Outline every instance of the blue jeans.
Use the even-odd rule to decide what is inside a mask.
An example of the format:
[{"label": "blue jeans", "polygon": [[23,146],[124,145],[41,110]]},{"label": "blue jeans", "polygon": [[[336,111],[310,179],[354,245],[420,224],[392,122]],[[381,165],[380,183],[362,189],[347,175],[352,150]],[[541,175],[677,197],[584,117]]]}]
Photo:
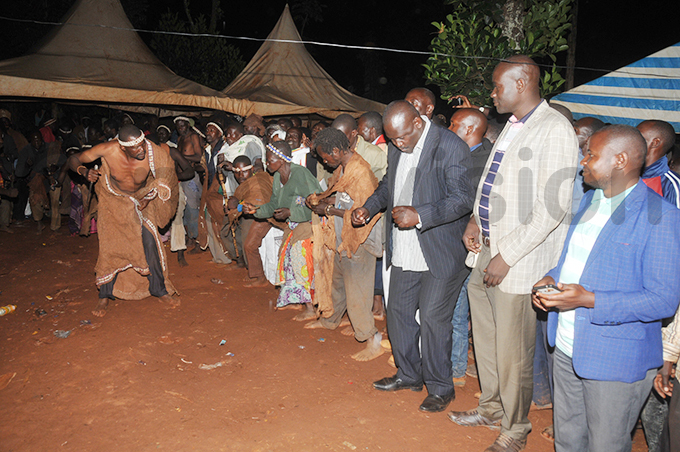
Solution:
[{"label": "blue jeans", "polygon": [[187,233],[190,238],[195,239],[198,237],[198,222],[202,187],[197,173],[193,179],[181,182],[186,198],[186,205],[184,215],[184,223]]},{"label": "blue jeans", "polygon": [[452,334],[452,352],[451,356],[452,366],[453,378],[461,378],[465,376],[468,362],[468,349],[469,345],[468,334],[469,303],[467,287],[470,277],[469,274],[462,286],[455,308],[452,320],[453,331]]}]

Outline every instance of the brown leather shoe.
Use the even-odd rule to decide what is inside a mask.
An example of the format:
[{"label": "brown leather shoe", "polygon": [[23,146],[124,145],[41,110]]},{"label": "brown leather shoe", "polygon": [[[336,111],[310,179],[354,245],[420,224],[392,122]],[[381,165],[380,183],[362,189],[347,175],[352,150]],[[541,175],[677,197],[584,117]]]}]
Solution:
[{"label": "brown leather shoe", "polygon": [[467,411],[453,411],[449,412],[448,416],[450,420],[462,426],[470,427],[481,426],[487,427],[491,429],[500,429],[500,420],[494,420],[486,418],[478,413],[477,409]]},{"label": "brown leather shoe", "polygon": [[510,437],[508,435],[501,433],[497,438],[493,444],[484,451],[487,452],[519,452],[525,449],[526,443],[526,439],[520,441]]}]

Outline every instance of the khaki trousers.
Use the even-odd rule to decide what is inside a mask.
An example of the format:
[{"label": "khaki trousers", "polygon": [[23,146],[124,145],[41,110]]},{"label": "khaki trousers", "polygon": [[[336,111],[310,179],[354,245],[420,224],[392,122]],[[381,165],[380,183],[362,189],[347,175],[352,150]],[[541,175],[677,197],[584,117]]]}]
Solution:
[{"label": "khaki trousers", "polygon": [[491,257],[489,247],[482,246],[476,268],[472,271],[468,287],[474,346],[480,385],[482,392],[480,399],[478,413],[484,417],[495,420],[501,419],[501,432],[518,440],[524,440],[532,428],[528,416],[532,399],[533,381],[533,362],[535,346],[536,324],[536,314],[533,309],[530,294],[510,294],[502,292],[498,287],[486,288],[483,283],[484,270],[489,264]]},{"label": "khaki trousers", "polygon": [[334,258],[332,289],[332,297],[334,312],[330,318],[321,318],[320,322],[327,329],[335,330],[339,325],[346,311],[354,329],[356,341],[363,342],[374,336],[378,331],[376,327],[372,311],[373,299],[375,262],[376,258],[365,249],[361,244],[351,259],[346,257],[340,259],[340,255],[336,252]]}]

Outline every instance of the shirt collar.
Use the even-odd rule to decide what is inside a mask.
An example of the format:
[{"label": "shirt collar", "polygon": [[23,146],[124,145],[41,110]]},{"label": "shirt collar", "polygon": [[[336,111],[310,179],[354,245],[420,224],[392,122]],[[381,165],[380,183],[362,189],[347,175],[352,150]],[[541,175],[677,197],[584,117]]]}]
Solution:
[{"label": "shirt collar", "polygon": [[470,152],[471,152],[475,150],[481,146],[482,144],[482,142],[479,143],[475,145],[470,148]]},{"label": "shirt collar", "polygon": [[421,115],[421,119],[423,120],[425,125],[423,131],[423,132],[420,137],[414,148],[414,153],[422,151],[425,142],[426,136],[429,130],[431,123],[429,119],[425,116]]},{"label": "shirt collar", "polygon": [[666,173],[670,170],[668,166],[666,157],[665,156],[652,163],[650,166],[646,167],[641,177],[644,179],[658,176],[662,175]]},{"label": "shirt collar", "polygon": [[529,112],[523,117],[522,118],[518,120],[515,115],[513,115],[509,118],[509,122],[515,124],[519,123],[523,125],[536,110],[544,101],[542,98],[541,101]]},{"label": "shirt collar", "polygon": [[602,189],[596,189],[593,195],[591,203],[592,204],[600,203],[605,204],[611,204],[613,212],[618,206],[630,193],[637,185],[637,182],[635,185],[627,189],[623,192],[616,195],[610,198],[605,197]]}]

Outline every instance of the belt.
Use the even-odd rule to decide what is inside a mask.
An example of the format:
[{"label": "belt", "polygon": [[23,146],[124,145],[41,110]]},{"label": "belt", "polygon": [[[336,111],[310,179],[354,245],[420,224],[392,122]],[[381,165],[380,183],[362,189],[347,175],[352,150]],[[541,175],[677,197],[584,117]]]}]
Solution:
[{"label": "belt", "polygon": [[482,242],[485,246],[490,247],[490,240],[488,236],[484,236],[483,234],[482,238]]}]

